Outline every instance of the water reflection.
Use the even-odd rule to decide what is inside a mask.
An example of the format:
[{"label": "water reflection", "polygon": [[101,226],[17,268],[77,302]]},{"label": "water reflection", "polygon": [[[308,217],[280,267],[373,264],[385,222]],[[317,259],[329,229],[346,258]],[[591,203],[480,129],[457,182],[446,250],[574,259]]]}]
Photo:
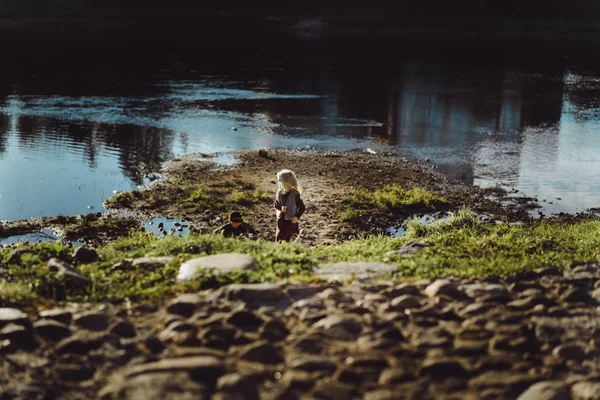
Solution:
[{"label": "water reflection", "polygon": [[600,121],[600,73],[595,67],[567,65],[561,60],[535,66],[470,60],[463,62],[435,59],[386,59],[379,62],[355,62],[346,55],[313,52],[310,48],[259,57],[247,54],[215,60],[180,54],[170,55],[177,63],[160,60],[141,69],[135,67],[149,55],[142,51],[135,62],[113,65],[110,60],[78,70],[49,67],[35,73],[12,74],[8,70],[0,79],[0,219],[20,219],[34,216],[81,213],[101,209],[101,201],[115,190],[129,190],[148,181],[146,177],[158,172],[163,162],[184,153],[197,152],[209,153],[266,147],[314,146],[335,149],[362,147],[394,149],[404,155],[419,159],[429,158],[447,174],[462,181],[485,186],[501,184],[540,198],[548,212],[574,212],[598,205],[594,201],[600,193],[600,143],[598,136]]}]

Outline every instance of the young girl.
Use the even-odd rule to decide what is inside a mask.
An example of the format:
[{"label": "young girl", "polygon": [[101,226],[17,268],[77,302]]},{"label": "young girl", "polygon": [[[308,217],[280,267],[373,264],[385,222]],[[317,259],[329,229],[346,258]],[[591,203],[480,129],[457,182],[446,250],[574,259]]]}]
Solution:
[{"label": "young girl", "polygon": [[298,183],[296,175],[291,170],[283,169],[277,173],[278,188],[274,204],[276,211],[277,218],[276,241],[288,241],[295,235],[299,235],[299,219],[305,211],[305,206],[300,197],[302,189]]}]

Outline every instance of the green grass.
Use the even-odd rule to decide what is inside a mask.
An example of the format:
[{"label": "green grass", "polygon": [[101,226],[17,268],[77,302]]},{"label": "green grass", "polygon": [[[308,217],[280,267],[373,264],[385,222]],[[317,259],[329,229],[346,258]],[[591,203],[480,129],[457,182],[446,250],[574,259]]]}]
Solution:
[{"label": "green grass", "polygon": [[433,209],[440,205],[445,204],[445,199],[426,190],[418,187],[412,188],[404,188],[397,184],[385,185],[382,189],[378,189],[373,192],[369,192],[363,189],[355,189],[343,199],[344,203],[351,207],[357,208],[374,207],[380,210],[387,211],[398,210],[404,208],[429,208]]},{"label": "green grass", "polygon": [[226,212],[231,211],[231,205],[249,206],[258,203],[271,201],[271,197],[251,184],[232,181],[229,185],[208,187],[197,183],[190,183],[183,180],[171,178],[162,185],[149,190],[145,190],[119,193],[106,201],[107,208],[132,208],[160,210],[175,206],[180,210],[189,210],[208,209],[218,212]]},{"label": "green grass", "polygon": [[257,189],[252,190],[243,191],[241,190],[234,190],[231,194],[230,198],[233,203],[243,205],[249,205],[253,204],[267,201],[271,200],[271,196]]},{"label": "green grass", "polygon": [[350,222],[354,221],[358,219],[360,215],[354,208],[350,207],[346,207],[341,213],[339,217],[340,221],[345,222]]},{"label": "green grass", "polygon": [[[407,235],[398,238],[369,236],[331,246],[307,247],[300,244],[289,244],[283,247],[273,242],[228,239],[215,235],[191,235],[187,237],[167,236],[159,239],[152,235],[135,233],[99,248],[100,261],[79,266],[72,258],[72,249],[59,243],[31,245],[36,254],[26,254],[16,263],[7,262],[11,249],[0,249],[0,260],[8,272],[0,281],[0,306],[30,305],[46,301],[64,301],[119,302],[124,299],[162,301],[176,294],[237,282],[270,282],[285,279],[312,281],[311,269],[317,264],[344,261],[381,261],[397,264],[398,270],[395,279],[408,280],[425,278],[502,276],[526,272],[542,266],[564,267],[572,262],[597,260],[600,252],[600,220],[592,219],[576,223],[564,223],[541,221],[526,225],[492,224],[484,222],[464,208],[447,220],[426,226],[415,220],[409,221]],[[179,266],[184,261],[201,255],[236,252],[248,254],[256,258],[259,266],[256,271],[241,272],[219,277],[215,276],[209,271],[195,281],[183,284],[175,281]],[[45,264],[50,257],[57,257],[73,264],[83,274],[93,279],[94,284],[88,288],[76,290],[64,286],[60,279],[46,269]],[[149,268],[136,268],[127,263],[128,259],[146,256],[168,256],[175,258],[165,266]],[[427,241],[432,245],[412,257],[387,256],[388,251],[397,249],[410,241]]]}]

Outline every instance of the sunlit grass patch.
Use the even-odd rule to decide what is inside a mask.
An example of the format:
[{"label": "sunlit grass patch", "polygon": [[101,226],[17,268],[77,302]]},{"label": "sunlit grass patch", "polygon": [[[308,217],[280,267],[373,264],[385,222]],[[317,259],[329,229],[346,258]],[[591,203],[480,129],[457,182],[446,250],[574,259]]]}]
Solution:
[{"label": "sunlit grass patch", "polygon": [[132,208],[158,210],[162,210],[172,207],[182,210],[192,211],[205,209],[209,209],[215,212],[227,212],[232,211],[232,207],[239,206],[250,206],[258,203],[271,201],[271,196],[257,188],[254,184],[234,181],[223,184],[207,185],[180,179],[170,178],[160,185],[147,189],[117,194],[105,202],[106,206],[110,208]]},{"label": "sunlit grass patch", "polygon": [[20,307],[32,305],[39,301],[37,294],[24,282],[8,282],[5,280],[0,280],[0,307],[7,307],[18,306]]},{"label": "sunlit grass patch", "polygon": [[351,207],[365,207],[372,206],[384,211],[389,210],[396,210],[405,207],[422,207],[433,208],[446,202],[444,198],[426,190],[421,188],[404,188],[397,184],[390,184],[383,187],[372,192],[369,192],[363,189],[355,189],[348,194],[342,201]]},{"label": "sunlit grass patch", "polygon": [[[575,261],[597,260],[600,252],[600,220],[595,219],[574,223],[543,221],[519,225],[487,223],[466,209],[461,209],[450,218],[426,225],[414,220],[409,222],[407,232],[403,237],[367,236],[329,246],[308,247],[301,244],[288,243],[285,247],[273,242],[230,239],[217,235],[191,235],[184,237],[168,235],[161,238],[146,234],[135,233],[98,248],[100,260],[87,264],[78,264],[73,258],[73,249],[59,243],[32,245],[27,247],[32,251],[9,263],[10,249],[0,249],[0,256],[6,270],[0,281],[0,303],[6,305],[26,305],[43,301],[68,301],[119,302],[125,299],[163,301],[178,293],[240,282],[272,282],[284,279],[311,281],[313,268],[320,263],[371,261],[397,264],[397,274],[392,278],[399,281],[424,278],[504,276],[526,272],[542,266],[564,267]],[[240,271],[223,276],[216,276],[208,270],[192,282],[179,283],[175,280],[180,264],[191,258],[220,253],[242,253],[255,257],[258,263],[257,271]],[[59,278],[47,269],[46,264],[50,257],[56,257],[72,264],[82,274],[92,279],[94,283],[89,287],[73,289],[65,286]],[[130,260],[146,256],[170,256],[174,259],[167,264],[141,268],[132,266]],[[412,241],[421,241],[429,243],[420,253],[406,257],[388,253]]]},{"label": "sunlit grass patch", "polygon": [[264,202],[271,200],[271,196],[263,192],[257,188],[251,188],[248,190],[235,190],[231,192],[230,198],[233,203],[237,204],[248,205],[257,203]]},{"label": "sunlit grass patch", "polygon": [[520,225],[485,223],[467,210],[463,209],[447,220],[426,226],[415,221],[409,221],[405,240],[427,241],[434,245],[413,257],[393,259],[399,263],[401,276],[435,277],[444,276],[468,277],[473,276],[503,275],[526,272],[544,266],[564,267],[574,261],[589,261],[596,260],[600,247],[600,220],[595,219],[576,223],[566,223],[543,221]]}]

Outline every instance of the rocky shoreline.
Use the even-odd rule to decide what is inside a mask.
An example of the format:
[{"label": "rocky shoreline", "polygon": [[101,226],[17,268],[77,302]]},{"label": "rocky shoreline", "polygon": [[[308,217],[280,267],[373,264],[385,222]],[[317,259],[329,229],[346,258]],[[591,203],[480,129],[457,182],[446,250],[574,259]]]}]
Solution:
[{"label": "rocky shoreline", "polygon": [[600,262],[576,263],[564,271],[549,266],[521,277],[427,280],[397,284],[386,281],[356,280],[352,282],[236,284],[177,296],[161,307],[150,303],[86,304],[66,304],[37,312],[0,307],[0,398],[7,399],[193,399],[488,399],[597,399],[600,393]]},{"label": "rocky shoreline", "polygon": [[[244,249],[260,242],[231,240],[214,251],[200,237],[157,239],[143,234],[126,238],[111,250],[27,245],[5,251],[0,270],[0,288],[36,292],[37,285],[44,286],[29,304],[2,292],[0,311],[0,399],[261,399],[363,399],[368,400],[415,399],[600,399],[600,261],[574,262],[564,269],[552,267],[515,269],[521,273],[499,276],[485,272],[487,278],[414,280],[408,271],[398,271],[397,258],[418,257],[437,244],[414,241],[390,250],[367,262],[315,255],[314,260],[306,255],[375,227],[381,229],[402,221],[423,207],[391,212],[357,208],[364,218],[341,222],[342,198],[356,188],[372,191],[391,181],[407,187],[419,186],[445,197],[444,209],[450,210],[468,202],[480,213],[489,213],[489,220],[526,221],[530,198],[511,208],[490,199],[490,195],[508,199],[514,194],[466,187],[436,174],[431,166],[416,165],[391,155],[308,151],[270,151],[267,155],[253,152],[238,153],[239,163],[230,167],[217,166],[209,160],[175,160],[167,170],[166,178],[147,189],[115,196],[119,203],[146,215],[167,215],[185,218],[196,231],[209,231],[224,205],[214,200],[218,190],[240,190],[244,214],[254,222],[259,237],[269,241],[273,201],[260,194],[273,189],[273,173],[284,167],[298,170],[306,188],[307,217],[303,222],[309,233],[302,247],[272,245],[251,256]],[[46,219],[70,227],[71,233],[109,242],[138,227],[132,218],[117,224],[108,215]],[[582,233],[564,243],[570,252],[567,259],[597,260],[596,241],[578,249],[571,241],[582,240]],[[556,252],[554,239],[534,236],[524,251]],[[478,236],[477,246],[499,252],[503,246],[493,247],[498,234]],[[143,256],[152,246],[171,241],[172,250]],[[67,292],[77,296],[78,303],[65,302]],[[566,222],[577,222],[579,216],[562,216]],[[247,194],[258,193],[254,202],[246,200]],[[19,229],[18,223],[3,230]],[[207,209],[197,207],[201,200]],[[447,248],[460,254],[460,248]]]}]

